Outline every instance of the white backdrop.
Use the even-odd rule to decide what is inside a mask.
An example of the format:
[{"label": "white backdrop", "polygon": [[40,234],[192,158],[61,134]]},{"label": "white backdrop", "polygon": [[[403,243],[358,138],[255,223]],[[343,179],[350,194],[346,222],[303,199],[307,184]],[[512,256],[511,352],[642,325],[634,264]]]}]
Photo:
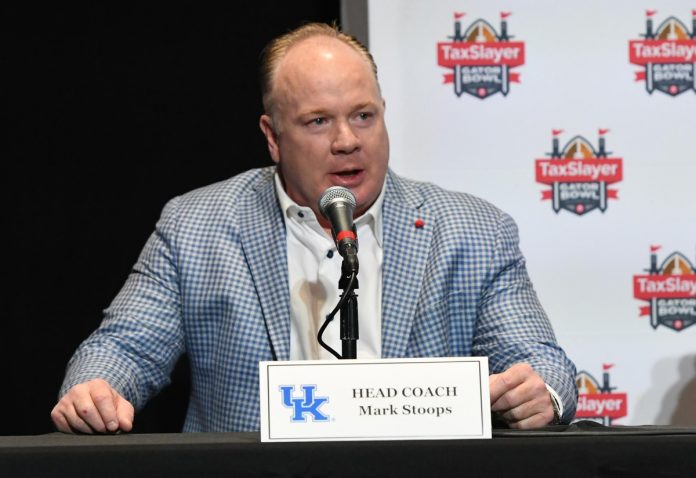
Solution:
[{"label": "white backdrop", "polygon": [[[696,238],[696,86],[692,77],[696,63],[696,40],[682,37],[693,33],[696,2],[684,0],[615,0],[553,1],[549,0],[467,1],[372,0],[368,3],[370,48],[378,65],[380,81],[387,104],[387,119],[391,141],[391,166],[399,173],[484,197],[516,218],[530,274],[561,343],[579,368],[601,383],[604,372],[610,381],[614,398],[624,400],[623,409],[593,414],[607,423],[626,424],[696,424],[696,323],[696,290],[664,295],[683,300],[681,314],[653,327],[649,315],[641,315],[641,308],[651,303],[634,297],[634,276],[647,274],[654,251],[658,270],[672,253],[682,254],[666,271],[653,270],[659,275],[680,273],[685,288],[696,282]],[[580,214],[564,209],[554,212],[551,200],[542,200],[542,193],[550,194],[551,186],[535,181],[535,159],[550,159],[554,129],[560,150],[576,135],[586,139],[591,148],[599,149],[599,129],[609,129],[603,135],[610,158],[621,159],[622,179],[608,186],[619,197],[607,199],[605,210],[595,209]],[[454,70],[438,65],[438,43],[452,42],[456,12],[462,33],[482,19],[500,36],[502,11],[512,42],[523,42],[524,64],[507,69],[520,77],[518,82],[509,82],[507,95],[497,92],[482,99],[467,93],[456,95],[454,83],[442,80]],[[669,39],[689,61],[669,60],[684,78],[660,92],[658,70],[652,68],[655,91],[648,93],[645,80],[637,79],[647,67],[629,63],[629,41],[644,40],[649,19],[656,33],[661,25],[669,26]],[[581,374],[582,395],[596,391],[585,388],[587,375]],[[690,79],[685,91],[675,94]]]}]

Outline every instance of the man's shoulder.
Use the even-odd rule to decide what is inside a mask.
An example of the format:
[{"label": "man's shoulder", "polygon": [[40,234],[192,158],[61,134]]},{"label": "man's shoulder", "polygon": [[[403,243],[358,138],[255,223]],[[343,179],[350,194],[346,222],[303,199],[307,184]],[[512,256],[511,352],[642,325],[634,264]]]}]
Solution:
[{"label": "man's shoulder", "polygon": [[417,208],[422,207],[437,216],[449,216],[463,220],[492,221],[497,222],[507,215],[499,208],[483,198],[464,192],[454,191],[446,189],[433,183],[405,178],[391,172],[390,181],[394,188],[396,197]]},{"label": "man's shoulder", "polygon": [[263,200],[255,201],[253,205],[247,201],[249,195],[259,191],[264,191],[267,196],[273,192],[273,181],[274,167],[269,167],[249,170],[222,181],[198,188],[173,198],[167,203],[161,217],[168,222],[173,220],[181,227],[188,225],[194,229],[215,227],[215,225],[235,223],[240,213],[240,208],[256,208],[263,207]]},{"label": "man's shoulder", "polygon": [[178,200],[183,205],[192,206],[198,204],[204,204],[224,202],[232,202],[240,198],[240,196],[254,190],[258,187],[271,182],[276,168],[272,167],[259,168],[248,170],[225,180],[221,181],[198,188],[179,196]]}]

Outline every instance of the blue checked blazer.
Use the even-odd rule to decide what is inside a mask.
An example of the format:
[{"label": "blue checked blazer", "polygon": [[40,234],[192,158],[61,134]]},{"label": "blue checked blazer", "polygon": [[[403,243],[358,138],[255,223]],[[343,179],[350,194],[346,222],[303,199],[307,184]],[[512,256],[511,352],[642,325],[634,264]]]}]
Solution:
[{"label": "blue checked blazer", "polygon": [[[104,378],[139,409],[166,384],[177,358],[186,351],[191,365],[191,391],[184,431],[250,431],[259,429],[259,361],[289,359],[289,293],[284,222],[273,186],[274,167],[250,171],[170,200],[120,293],[106,311],[102,324],[77,350],[69,364],[61,395],[74,385],[95,378]],[[511,218],[481,199],[462,193],[449,192],[431,184],[403,179],[388,171],[383,209],[383,292],[382,357],[488,356],[492,373],[501,371],[518,362],[528,362],[559,394],[564,404],[564,420],[572,419],[576,406],[575,367],[557,344],[549,322],[533,291],[518,244],[517,229]],[[424,220],[424,227],[415,227],[416,218]]]}]

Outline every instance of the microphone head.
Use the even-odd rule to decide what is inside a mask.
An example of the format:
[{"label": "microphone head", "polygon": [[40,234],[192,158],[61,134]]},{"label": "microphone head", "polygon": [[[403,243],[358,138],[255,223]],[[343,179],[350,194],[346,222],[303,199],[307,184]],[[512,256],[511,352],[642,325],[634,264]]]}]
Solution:
[{"label": "microphone head", "polygon": [[319,209],[323,216],[328,217],[328,211],[329,207],[335,204],[343,203],[344,207],[349,207],[352,213],[356,206],[356,199],[353,193],[347,188],[340,186],[333,186],[326,189],[319,199]]},{"label": "microphone head", "polygon": [[351,191],[344,187],[338,186],[332,186],[325,190],[319,200],[319,210],[328,220],[331,226],[332,235],[336,244],[339,253],[344,259],[342,266],[342,274],[357,274],[359,266],[357,254],[358,250],[358,245],[355,226],[353,222],[353,213],[356,207],[356,200],[354,195]]}]

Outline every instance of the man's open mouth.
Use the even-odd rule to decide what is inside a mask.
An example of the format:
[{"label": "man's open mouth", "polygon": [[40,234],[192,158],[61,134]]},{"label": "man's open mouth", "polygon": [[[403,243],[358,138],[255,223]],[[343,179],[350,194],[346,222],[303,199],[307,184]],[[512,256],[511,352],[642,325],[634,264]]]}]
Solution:
[{"label": "man's open mouth", "polygon": [[348,177],[353,176],[360,173],[363,170],[357,169],[351,169],[353,170],[342,171],[334,174],[340,175],[338,176]]}]

